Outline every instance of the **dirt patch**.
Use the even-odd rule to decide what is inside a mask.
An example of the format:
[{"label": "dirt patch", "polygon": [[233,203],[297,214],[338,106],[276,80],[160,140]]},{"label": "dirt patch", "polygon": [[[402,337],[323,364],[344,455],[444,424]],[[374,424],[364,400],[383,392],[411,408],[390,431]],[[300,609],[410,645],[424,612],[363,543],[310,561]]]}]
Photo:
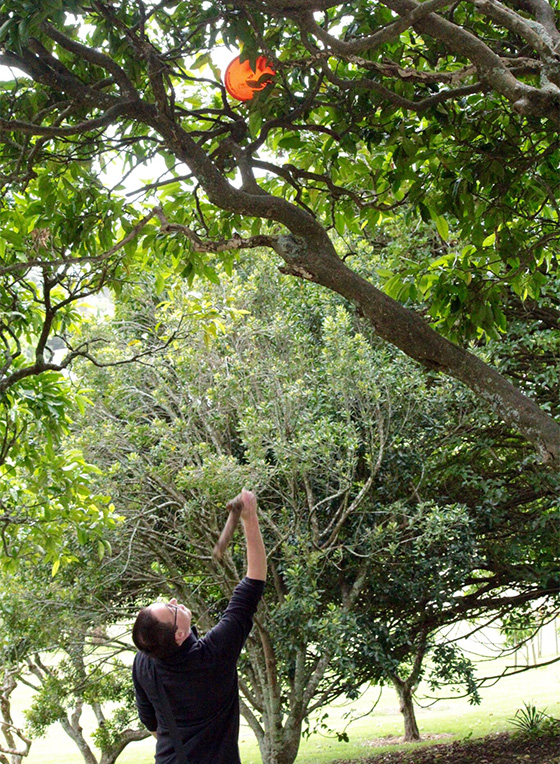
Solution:
[{"label": "dirt patch", "polygon": [[[385,736],[385,737],[373,739],[362,744],[366,747],[371,748],[381,747],[391,745],[403,745],[403,740],[402,736]],[[431,741],[448,739],[453,737],[452,733],[428,734],[422,734],[422,741]]]},{"label": "dirt patch", "polygon": [[[390,751],[360,759],[360,764],[560,764],[560,735],[549,735],[534,739],[527,739],[503,733],[471,741],[431,745],[413,750]],[[352,764],[341,760],[333,764]],[[378,745],[388,745],[386,739]]]}]

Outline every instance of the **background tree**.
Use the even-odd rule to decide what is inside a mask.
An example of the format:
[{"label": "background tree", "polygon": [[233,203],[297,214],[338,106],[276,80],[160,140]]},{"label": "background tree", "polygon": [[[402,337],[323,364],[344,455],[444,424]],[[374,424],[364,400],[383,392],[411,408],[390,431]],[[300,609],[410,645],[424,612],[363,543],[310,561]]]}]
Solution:
[{"label": "background tree", "polygon": [[[113,764],[129,743],[147,738],[150,733],[138,723],[131,677],[130,661],[124,662],[116,657],[116,645],[111,645],[111,639],[102,635],[82,634],[76,631],[72,636],[72,644],[65,649],[59,644],[55,662],[37,654],[27,665],[32,677],[30,682],[36,691],[32,704],[26,713],[27,725],[30,735],[34,738],[42,736],[52,724],[58,722],[77,747],[86,764]],[[83,727],[83,712],[87,707],[93,711],[96,721],[96,726],[92,734],[95,749],[88,740]],[[100,644],[105,646],[106,654],[101,656]]]},{"label": "background tree", "polygon": [[[108,481],[103,484],[127,519],[121,539],[114,546],[121,596],[146,602],[163,592],[189,601],[203,629],[212,625],[243,568],[242,548],[235,547],[222,568],[216,568],[210,553],[223,521],[223,506],[236,488],[245,482],[257,487],[270,556],[272,582],[241,668],[244,715],[258,738],[265,761],[293,761],[302,729],[310,714],[341,694],[353,695],[364,681],[391,681],[400,692],[408,737],[416,737],[411,691],[426,672],[424,658],[433,650],[432,683],[462,682],[475,699],[477,688],[471,664],[451,645],[440,645],[442,628],[469,618],[494,618],[544,596],[554,609],[559,587],[557,477],[528,456],[520,436],[515,437],[453,385],[420,373],[402,359],[392,359],[374,339],[357,332],[353,317],[336,299],[323,299],[300,284],[284,284],[264,269],[245,270],[222,295],[223,302],[233,299],[238,311],[209,347],[194,332],[186,345],[174,343],[156,365],[127,369],[126,375],[90,370],[87,376],[97,404],[93,421],[82,437],[89,457],[102,467]],[[116,312],[119,319],[140,313],[162,327],[182,320],[183,295],[177,286],[157,306],[148,293],[153,282],[147,279],[142,289],[132,287]]]},{"label": "background tree", "polygon": [[[503,303],[540,299],[546,281],[556,273],[559,90],[557,13],[546,0],[485,1],[450,5],[443,0],[363,2],[201,2],[173,9],[153,2],[91,3],[4,0],[0,5],[1,63],[25,74],[5,83],[2,90],[2,172],[6,183],[5,208],[10,209],[16,187],[34,193],[42,166],[55,175],[90,163],[99,174],[116,155],[131,170],[157,154],[167,162],[167,172],[137,190],[147,205],[136,221],[156,215],[143,225],[140,258],[148,251],[161,260],[161,276],[172,270],[216,278],[206,254],[220,252],[228,264],[231,250],[267,245],[281,257],[285,272],[322,284],[357,304],[379,335],[424,365],[459,379],[499,412],[500,417],[536,445],[546,460],[560,459],[559,423],[484,359],[471,343],[509,329]],[[437,257],[429,256],[421,268],[402,265],[389,275],[385,293],[348,266],[339,236],[362,236],[365,242],[375,241],[376,227],[406,202],[415,214],[434,221],[441,240]],[[272,59],[277,71],[274,85],[247,105],[230,103],[210,57],[215,45],[243,46],[243,55],[254,61],[257,50]],[[429,318],[400,303],[413,284]],[[122,215],[122,202],[112,195],[116,215]]]},{"label": "background tree", "polygon": [[[34,692],[25,713],[25,729],[6,728],[6,741],[18,734],[25,746],[22,756],[27,755],[33,740],[43,735],[50,724],[59,723],[77,747],[86,764],[113,764],[128,743],[146,738],[149,734],[138,722],[131,676],[132,647],[119,620],[123,610],[115,607],[111,599],[113,587],[109,568],[100,563],[95,543],[89,538],[80,546],[75,543],[73,567],[62,568],[54,578],[49,565],[21,563],[16,576],[3,573],[0,603],[0,622],[2,626],[2,663],[5,668],[4,721],[9,714],[9,695],[19,685],[25,685]],[[84,729],[83,714],[87,707],[92,711],[97,724],[92,733],[96,751]]]},{"label": "background tree", "polygon": [[3,665],[1,675],[0,704],[2,740],[0,744],[0,761],[4,764],[20,764],[30,752],[31,742],[24,729],[15,725],[12,713],[12,695],[18,684],[16,677],[17,670],[13,666]]},{"label": "background tree", "polygon": [[[0,274],[0,518],[2,563],[14,569],[22,558],[32,556],[49,560],[56,566],[72,561],[70,548],[76,537],[89,533],[100,540],[100,526],[116,522],[107,496],[89,494],[88,486],[94,468],[86,463],[78,449],[67,447],[66,441],[72,416],[84,408],[87,399],[74,383],[70,371],[75,358],[87,358],[90,363],[100,364],[97,351],[105,342],[102,335],[88,332],[89,321],[96,309],[89,298],[96,298],[98,306],[109,283],[115,293],[126,278],[135,279],[145,266],[139,259],[130,262],[135,250],[134,240],[151,215],[138,222],[126,204],[112,199],[93,174],[75,163],[66,171],[52,173],[47,168],[37,174],[36,183],[19,194],[9,190],[0,214],[2,228]],[[161,338],[155,328],[139,354],[133,341],[121,351],[117,363],[141,362],[143,352],[152,354],[165,347],[172,337]],[[210,305],[192,301],[192,309],[208,332],[220,318]],[[141,317],[134,317],[136,331],[142,334]]]}]

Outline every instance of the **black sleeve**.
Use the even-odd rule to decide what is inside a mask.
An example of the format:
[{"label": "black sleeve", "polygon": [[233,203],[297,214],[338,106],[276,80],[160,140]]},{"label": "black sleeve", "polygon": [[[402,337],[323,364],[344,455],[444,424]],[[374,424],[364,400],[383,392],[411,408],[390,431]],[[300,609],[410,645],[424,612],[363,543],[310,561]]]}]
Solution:
[{"label": "black sleeve", "polygon": [[148,696],[141,683],[139,678],[142,673],[142,668],[141,664],[144,657],[137,653],[134,660],[132,672],[136,703],[140,720],[151,733],[157,731],[157,721],[154,708]]},{"label": "black sleeve", "polygon": [[236,661],[253,625],[253,617],[264,591],[265,581],[245,577],[237,586],[233,593],[229,603],[219,623],[205,635],[204,642],[207,647],[218,656],[224,659],[229,659]]}]

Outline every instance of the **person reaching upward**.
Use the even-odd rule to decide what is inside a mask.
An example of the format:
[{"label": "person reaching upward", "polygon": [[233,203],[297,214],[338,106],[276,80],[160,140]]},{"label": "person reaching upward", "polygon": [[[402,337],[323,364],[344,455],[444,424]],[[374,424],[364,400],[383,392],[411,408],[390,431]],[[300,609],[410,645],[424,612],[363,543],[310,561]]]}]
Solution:
[{"label": "person reaching upward", "polygon": [[199,638],[191,624],[192,616],[190,609],[173,598],[166,603],[156,602],[138,612],[133,629],[133,641],[137,648],[132,671],[137,706],[140,720],[157,739],[155,764],[240,764],[238,743],[239,725],[239,696],[237,672],[237,661],[252,627],[254,615],[264,590],[267,570],[266,552],[260,530],[255,493],[243,489],[239,497],[242,503],[241,516],[246,543],[247,561],[246,575],[236,588],[220,621],[204,637]]}]

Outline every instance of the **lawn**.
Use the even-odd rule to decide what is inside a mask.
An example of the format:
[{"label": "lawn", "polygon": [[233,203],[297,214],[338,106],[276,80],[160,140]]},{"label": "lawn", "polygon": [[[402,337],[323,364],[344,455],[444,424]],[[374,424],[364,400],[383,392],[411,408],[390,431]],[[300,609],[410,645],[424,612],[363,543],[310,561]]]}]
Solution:
[{"label": "lawn", "polygon": [[[509,721],[524,702],[531,702],[539,708],[554,716],[560,717],[560,663],[505,678],[482,690],[482,704],[474,707],[463,699],[442,699],[432,705],[425,702],[422,707],[417,707],[417,717],[421,733],[429,738],[420,746],[478,737],[505,730],[513,731]],[[338,703],[329,707],[326,721],[330,727],[338,731],[346,729],[351,742],[338,742],[335,738],[317,734],[302,741],[296,764],[324,764],[336,760],[355,760],[393,749],[395,745],[385,746],[380,744],[383,738],[402,736],[402,724],[395,693],[391,688],[384,688],[382,692],[374,688],[364,693],[360,699],[350,704]],[[33,743],[27,764],[82,764],[83,760],[75,746],[58,726],[49,731],[48,736]],[[130,745],[119,758],[119,764],[151,764],[153,760],[154,740],[149,740]],[[243,764],[262,764],[256,742],[250,730],[243,725],[240,740]],[[480,672],[487,675],[496,673],[513,662],[511,660],[486,662]],[[29,701],[29,696],[22,692],[17,699],[20,711]],[[87,728],[87,718],[83,724]]]}]

